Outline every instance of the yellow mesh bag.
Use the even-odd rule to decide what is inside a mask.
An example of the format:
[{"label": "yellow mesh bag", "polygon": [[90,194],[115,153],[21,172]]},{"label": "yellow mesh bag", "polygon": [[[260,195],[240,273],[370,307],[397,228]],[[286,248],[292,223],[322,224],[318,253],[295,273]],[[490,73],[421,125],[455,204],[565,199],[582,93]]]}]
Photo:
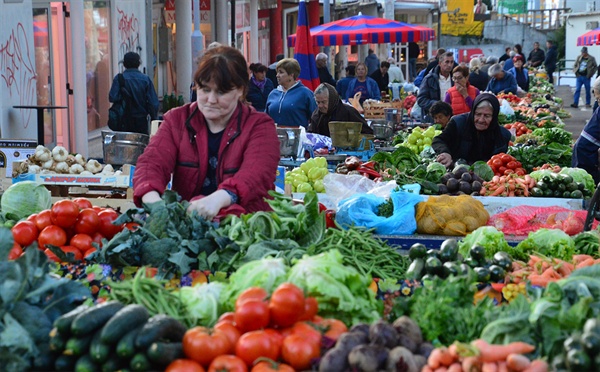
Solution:
[{"label": "yellow mesh bag", "polygon": [[419,203],[416,210],[417,232],[423,234],[463,236],[481,226],[486,225],[489,218],[489,215],[481,202],[468,195],[453,196],[443,195],[441,196],[429,197],[427,201]]}]

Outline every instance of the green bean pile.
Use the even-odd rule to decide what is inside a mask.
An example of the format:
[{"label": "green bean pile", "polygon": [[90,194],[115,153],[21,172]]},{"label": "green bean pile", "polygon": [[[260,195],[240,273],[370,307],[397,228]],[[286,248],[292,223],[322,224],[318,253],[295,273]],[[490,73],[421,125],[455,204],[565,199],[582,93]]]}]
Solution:
[{"label": "green bean pile", "polygon": [[399,280],[404,278],[410,262],[408,257],[399,253],[393,248],[388,245],[382,240],[373,237],[373,229],[367,230],[351,226],[348,230],[328,228],[324,239],[316,245],[311,246],[307,251],[308,254],[315,255],[333,249],[338,249],[344,258],[343,264],[356,268],[362,275],[375,277],[382,279],[395,279]]},{"label": "green bean pile", "polygon": [[185,305],[180,299],[179,292],[175,293],[164,286],[165,282],[152,278],[146,277],[146,267],[140,267],[134,276],[131,280],[115,281],[109,281],[110,291],[109,298],[120,302],[124,304],[139,304],[145,307],[151,316],[158,314],[166,314],[182,322],[188,326],[187,321]]}]

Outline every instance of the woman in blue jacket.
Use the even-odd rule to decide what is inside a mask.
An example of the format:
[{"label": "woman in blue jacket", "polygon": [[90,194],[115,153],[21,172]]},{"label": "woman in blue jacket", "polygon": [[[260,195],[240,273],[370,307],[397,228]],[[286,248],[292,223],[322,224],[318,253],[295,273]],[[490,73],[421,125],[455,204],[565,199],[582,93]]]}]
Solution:
[{"label": "woman in blue jacket", "polygon": [[267,67],[259,63],[254,63],[249,66],[250,71],[252,71],[252,77],[250,78],[249,89],[246,98],[257,111],[264,112],[265,110],[267,99],[270,93],[275,88],[271,80],[266,78]]},{"label": "woman in blue jacket", "polygon": [[523,67],[525,62],[524,56],[520,55],[515,55],[513,58],[514,67],[513,67],[508,71],[515,77],[517,84],[524,92],[528,92],[529,86],[528,69]]},{"label": "woman in blue jacket", "polygon": [[517,94],[517,83],[514,75],[508,72],[503,70],[501,64],[495,64],[489,67],[488,73],[490,80],[486,89],[486,91],[489,91],[495,94],[504,93],[508,93]]},{"label": "woman in blue jacket", "polygon": [[345,93],[344,97],[345,101],[352,97],[359,92],[361,93],[360,100],[359,100],[361,104],[367,99],[381,100],[381,93],[378,86],[377,82],[373,79],[367,76],[367,66],[363,63],[358,63],[356,67],[356,78],[349,82],[348,87]]},{"label": "woman in blue jacket", "polygon": [[301,126],[306,128],[309,124],[312,113],[318,108],[314,98],[312,91],[303,85],[301,81],[297,80],[300,73],[300,65],[295,59],[287,58],[278,62],[276,69],[279,86],[270,93],[266,105],[266,113],[270,115],[278,126],[284,126],[299,127]]}]

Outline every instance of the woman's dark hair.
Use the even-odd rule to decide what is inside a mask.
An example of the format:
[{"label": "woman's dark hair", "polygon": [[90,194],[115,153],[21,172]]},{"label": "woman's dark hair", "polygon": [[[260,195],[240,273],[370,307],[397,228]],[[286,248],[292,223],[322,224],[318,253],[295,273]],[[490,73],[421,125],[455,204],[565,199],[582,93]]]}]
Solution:
[{"label": "woman's dark hair", "polygon": [[220,46],[214,48],[208,49],[202,58],[194,75],[194,81],[197,87],[201,87],[205,84],[211,82],[215,84],[220,91],[227,92],[239,88],[243,89],[242,99],[246,95],[248,88],[249,77],[247,64],[245,58],[238,49],[227,46]]},{"label": "woman's dark hair", "polygon": [[523,55],[522,50],[522,46],[519,44],[515,44],[514,49],[516,49],[517,54]]},{"label": "woman's dark hair", "polygon": [[261,72],[265,72],[267,71],[267,67],[264,65],[260,63],[251,63],[249,67],[250,71],[251,71],[254,73]]},{"label": "woman's dark hair", "polygon": [[433,104],[429,110],[429,113],[432,117],[438,114],[442,114],[449,117],[453,116],[453,111],[451,105],[443,101],[438,101]]},{"label": "woman's dark hair", "polygon": [[458,72],[462,74],[464,77],[468,77],[470,72],[468,67],[458,65],[460,66],[455,67],[452,71],[453,74]]},{"label": "woman's dark hair", "polygon": [[390,63],[386,61],[382,61],[380,64],[380,67],[388,68],[389,70],[390,64]]}]

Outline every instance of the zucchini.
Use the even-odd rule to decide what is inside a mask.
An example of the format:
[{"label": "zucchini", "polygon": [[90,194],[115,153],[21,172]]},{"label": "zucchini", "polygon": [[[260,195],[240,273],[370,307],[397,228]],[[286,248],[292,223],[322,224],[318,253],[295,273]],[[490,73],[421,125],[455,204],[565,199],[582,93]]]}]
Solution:
[{"label": "zucchini", "polygon": [[67,342],[63,354],[68,355],[80,356],[88,353],[91,342],[94,335],[89,333],[88,335],[81,337],[71,337]]},{"label": "zucchini", "polygon": [[415,260],[413,259],[421,258],[421,259],[426,257],[427,253],[427,248],[421,243],[414,243],[410,248],[408,254],[410,259]]},{"label": "zucchini", "polygon": [[181,342],[186,331],[187,330],[185,326],[177,320],[169,316],[162,314],[157,314],[148,320],[148,321],[142,328],[136,338],[135,343],[136,348],[143,350],[146,350],[152,343],[162,339],[175,342]]},{"label": "zucchini", "polygon": [[59,355],[56,359],[54,363],[54,369],[57,371],[73,371],[78,358],[74,356],[70,355]]},{"label": "zucchini", "polygon": [[99,371],[99,366],[92,361],[89,354],[85,354],[80,357],[77,361],[75,365],[75,372],[92,372]]},{"label": "zucchini", "polygon": [[64,351],[68,337],[63,334],[60,333],[56,327],[55,326],[50,333],[49,346],[51,351],[58,353],[62,353]]},{"label": "zucchini", "polygon": [[104,326],[101,331],[101,341],[107,344],[112,344],[117,342],[128,332],[146,323],[149,317],[149,313],[144,306],[136,304],[132,304],[126,306],[117,312]]},{"label": "zucchini", "polygon": [[456,260],[457,255],[458,251],[458,242],[454,239],[447,239],[441,244],[440,251],[440,258],[442,262],[450,262]]},{"label": "zucchini", "polygon": [[121,303],[116,301],[110,301],[97,305],[86,310],[76,316],[71,325],[71,331],[74,335],[79,336],[88,334],[101,327],[120,310],[125,306]]},{"label": "zucchini", "polygon": [[89,306],[85,305],[81,305],[69,312],[64,314],[58,318],[54,321],[53,326],[57,329],[60,334],[66,335],[70,334],[71,326],[74,319],[81,313],[86,310],[90,308]]},{"label": "zucchini", "polygon": [[130,368],[134,371],[145,371],[143,372],[150,370],[151,366],[150,362],[146,356],[145,354],[140,352],[134,355],[130,362]]},{"label": "zucchini", "polygon": [[180,358],[184,358],[183,348],[181,342],[153,342],[146,352],[146,355],[150,361],[164,367],[168,365],[175,360]]},{"label": "zucchini", "polygon": [[440,259],[436,257],[432,256],[431,256],[426,260],[425,265],[425,269],[428,274],[433,275],[440,276],[443,272],[442,267],[442,263]]},{"label": "zucchini", "polygon": [[122,360],[117,357],[117,356],[113,354],[109,356],[109,357],[103,364],[101,368],[102,372],[112,372],[120,370],[123,365],[123,364]]},{"label": "zucchini", "polygon": [[423,259],[421,258],[415,258],[411,263],[406,273],[406,278],[410,280],[420,280],[424,273],[424,267],[425,263]]},{"label": "zucchini", "polygon": [[130,358],[134,355],[136,351],[135,346],[135,341],[139,333],[143,326],[140,326],[124,335],[118,343],[117,342],[116,350],[118,357],[124,358]]},{"label": "zucchini", "polygon": [[95,362],[100,364],[105,362],[109,356],[112,348],[101,340],[101,332],[96,332],[93,337],[90,345],[89,352],[91,359]]}]

